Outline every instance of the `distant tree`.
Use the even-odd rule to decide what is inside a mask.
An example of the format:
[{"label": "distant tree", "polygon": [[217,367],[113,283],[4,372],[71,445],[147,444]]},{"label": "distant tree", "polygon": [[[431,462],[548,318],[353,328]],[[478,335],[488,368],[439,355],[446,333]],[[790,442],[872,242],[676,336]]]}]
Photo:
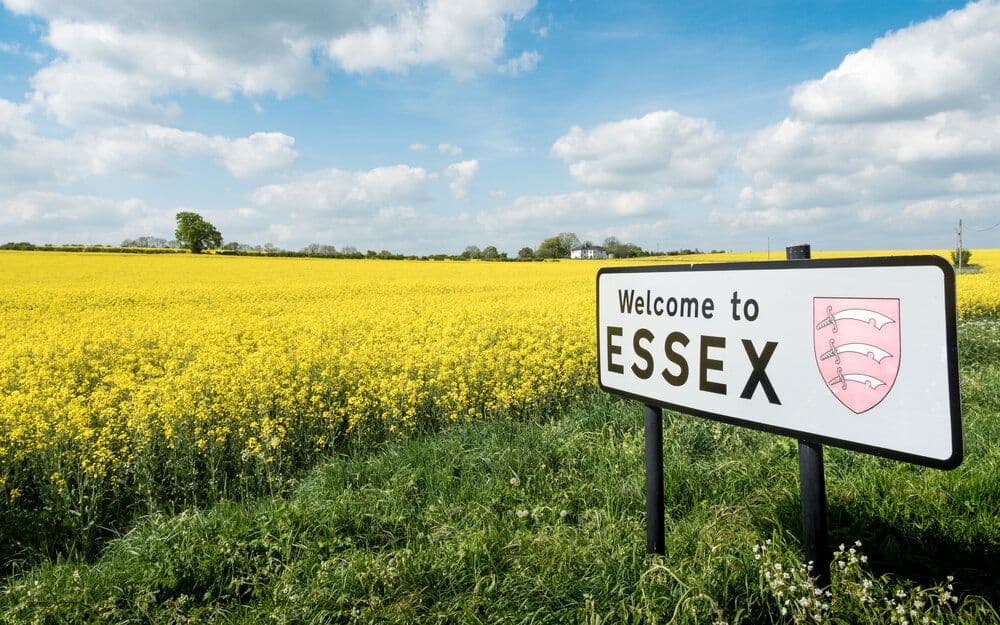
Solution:
[{"label": "distant tree", "polygon": [[565,232],[556,236],[547,238],[540,245],[534,256],[541,258],[562,258],[569,257],[573,248],[580,245],[579,239],[575,233]]},{"label": "distant tree", "polygon": [[518,253],[518,258],[523,259],[532,259],[534,256],[534,251],[529,247],[522,247]]},{"label": "distant tree", "polygon": [[318,244],[314,243],[308,245],[302,250],[305,254],[313,256],[331,256],[336,254],[337,251],[334,245]]},{"label": "distant tree", "polygon": [[31,243],[22,241],[23,242],[10,242],[0,245],[0,249],[11,250],[15,250],[28,251],[33,250],[37,247]]},{"label": "distant tree", "polygon": [[604,239],[603,246],[609,251],[620,246],[621,244],[618,238],[613,236],[609,236]]},{"label": "distant tree", "polygon": [[472,245],[467,246],[460,256],[466,259],[479,259],[482,253],[479,247]]},{"label": "distant tree", "polygon": [[353,246],[344,246],[341,251],[342,254],[348,256],[353,256],[359,253],[357,248]]},{"label": "distant tree", "polygon": [[134,239],[126,239],[121,243],[120,247],[160,248],[170,247],[171,242],[159,237],[149,236],[141,236]]},{"label": "distant tree", "polygon": [[484,248],[481,253],[480,257],[484,260],[495,260],[501,257],[500,256],[498,249],[494,246],[491,245]]},{"label": "distant tree", "polygon": [[281,251],[278,247],[274,245],[270,242],[266,242],[263,247],[263,252],[270,254]]},{"label": "distant tree", "polygon": [[175,233],[176,239],[193,253],[200,253],[205,249],[213,249],[222,246],[222,235],[213,225],[194,212],[183,211],[176,214],[177,227]]},{"label": "distant tree", "polygon": [[233,241],[231,242],[227,242],[220,248],[224,250],[235,251],[239,251],[241,248],[241,244],[237,242]]},{"label": "distant tree", "polygon": [[580,240],[575,233],[569,232],[563,232],[558,235],[562,247],[565,252],[564,256],[569,256],[573,248],[580,246]]},{"label": "distant tree", "polygon": [[543,240],[534,254],[536,258],[558,258],[563,256],[563,247],[557,235]]}]

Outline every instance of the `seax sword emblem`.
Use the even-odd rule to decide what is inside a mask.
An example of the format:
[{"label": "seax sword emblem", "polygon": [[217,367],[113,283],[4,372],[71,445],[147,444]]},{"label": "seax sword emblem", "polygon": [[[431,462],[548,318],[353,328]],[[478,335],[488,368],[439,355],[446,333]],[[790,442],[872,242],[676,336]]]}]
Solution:
[{"label": "seax sword emblem", "polygon": [[900,363],[900,308],[898,298],[814,298],[813,336],[816,360],[823,383],[842,404],[857,414],[867,412],[879,404],[890,392],[898,375]]}]

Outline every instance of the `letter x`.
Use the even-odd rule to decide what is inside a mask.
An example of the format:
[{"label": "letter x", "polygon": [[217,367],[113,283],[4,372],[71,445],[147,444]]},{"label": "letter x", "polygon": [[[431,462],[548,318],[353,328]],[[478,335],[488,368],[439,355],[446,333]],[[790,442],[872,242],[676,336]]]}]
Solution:
[{"label": "letter x", "polygon": [[747,339],[742,339],[742,344],[753,369],[740,396],[744,399],[751,399],[758,384],[762,386],[769,402],[773,404],[781,404],[767,375],[765,369],[778,343],[770,341],[766,343],[762,353],[758,355],[752,342]]}]

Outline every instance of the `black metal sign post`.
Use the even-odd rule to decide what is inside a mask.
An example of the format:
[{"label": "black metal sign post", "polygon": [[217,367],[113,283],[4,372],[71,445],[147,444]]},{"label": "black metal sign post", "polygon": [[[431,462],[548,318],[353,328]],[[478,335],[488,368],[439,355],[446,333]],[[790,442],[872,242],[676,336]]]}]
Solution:
[{"label": "black metal sign post", "polygon": [[[802,510],[802,524],[803,540],[806,562],[813,566],[811,573],[817,578],[819,588],[829,587],[830,583],[830,574],[831,556],[828,546],[827,507],[823,453],[823,445],[798,439],[798,454],[800,481],[800,494]],[[802,260],[811,258],[811,249],[809,244],[786,247],[786,260]]]},{"label": "black metal sign post", "polygon": [[665,532],[663,488],[662,408],[646,404],[644,408],[645,423],[644,430],[647,532],[647,553],[663,555],[665,551]]}]

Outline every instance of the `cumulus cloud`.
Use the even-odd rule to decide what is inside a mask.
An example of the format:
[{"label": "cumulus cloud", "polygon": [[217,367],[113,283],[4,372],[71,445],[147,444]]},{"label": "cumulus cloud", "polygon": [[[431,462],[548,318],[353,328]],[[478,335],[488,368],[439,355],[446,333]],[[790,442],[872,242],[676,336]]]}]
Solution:
[{"label": "cumulus cloud", "polygon": [[456,198],[463,199],[467,198],[470,192],[473,182],[479,171],[479,162],[476,160],[466,160],[448,165],[445,171],[445,175],[451,179],[449,186],[452,193]]},{"label": "cumulus cloud", "polygon": [[227,170],[237,177],[248,177],[287,167],[297,158],[297,153],[293,148],[294,138],[279,132],[257,132],[246,137],[233,140],[222,139],[222,143],[218,152]]},{"label": "cumulus cloud", "polygon": [[275,132],[259,132],[240,138],[231,138],[148,124],[135,124],[87,129],[65,138],[51,138],[38,135],[29,121],[24,107],[11,106],[7,101],[0,101],[0,185],[22,185],[35,183],[66,184],[91,176],[107,176],[117,174],[160,175],[170,173],[170,160],[174,157],[212,157],[236,177],[249,177],[281,169],[291,165],[297,157],[293,137]]},{"label": "cumulus cloud", "polygon": [[319,215],[351,216],[375,214],[380,208],[393,207],[428,200],[427,185],[432,176],[422,168],[400,164],[394,166],[380,167],[365,171],[349,171],[330,169],[306,173],[287,183],[262,186],[254,191],[251,197],[256,206],[271,210]]},{"label": "cumulus cloud", "polygon": [[752,182],[740,194],[738,212],[716,214],[715,219],[739,229],[828,222],[840,224],[838,231],[877,228],[907,230],[917,223],[946,222],[982,211],[986,199],[1000,194],[1000,36],[1000,5],[985,1],[884,36],[865,49],[848,55],[839,67],[818,80],[806,82],[795,88],[791,101],[793,115],[754,134],[738,153],[738,164]]},{"label": "cumulus cloud", "polygon": [[951,11],[944,16],[891,33],[875,41],[870,47],[848,55],[839,66],[818,80],[808,81],[795,88],[790,104],[800,118],[822,122],[848,122],[911,119],[946,111],[973,108],[989,105],[1000,88],[1000,37],[1000,12],[996,3],[987,1],[968,5],[965,9]]},{"label": "cumulus cloud", "polygon": [[328,46],[328,55],[345,70],[353,72],[369,72],[375,70],[401,72],[413,66],[440,65],[463,77],[490,67],[503,51],[505,37],[509,21],[519,20],[535,6],[535,0],[493,0],[489,2],[467,2],[460,0],[431,0],[425,3],[404,3],[391,13],[391,18],[333,39]]},{"label": "cumulus cloud", "polygon": [[[262,24],[245,41],[253,43],[239,48],[227,39],[233,35],[228,27],[220,25],[219,37],[177,24],[148,19],[129,22],[126,10],[118,14],[73,19],[55,18],[50,20],[46,42],[59,53],[55,60],[41,69],[32,79],[32,100],[55,116],[60,123],[69,126],[122,119],[151,121],[168,119],[180,113],[177,104],[161,100],[176,91],[190,90],[208,97],[224,100],[236,93],[251,95],[274,93],[280,97],[319,86],[323,75],[312,62],[309,42],[300,37],[288,38]],[[151,15],[157,15],[161,9],[149,7]],[[201,20],[187,20],[193,25]]]},{"label": "cumulus cloud", "polygon": [[115,244],[126,238],[152,232],[172,232],[175,210],[155,210],[140,199],[132,198],[120,201],[92,195],[71,195],[52,192],[28,191],[0,199],[0,228],[17,233],[18,238],[38,243],[96,242]]},{"label": "cumulus cloud", "polygon": [[714,185],[720,169],[731,155],[728,145],[713,123],[705,119],[684,116],[674,111],[654,111],[642,117],[606,123],[587,131],[576,125],[552,145],[551,153],[569,165],[570,172],[577,181],[589,187],[619,189],[642,188],[703,189]]},{"label": "cumulus cloud", "polygon": [[173,93],[189,91],[224,101],[236,94],[252,96],[267,93],[281,97],[321,87],[326,69],[316,58],[325,53],[328,59],[345,70],[360,72],[377,70],[400,71],[418,65],[438,65],[464,77],[491,67],[502,55],[509,22],[520,19],[534,7],[534,0],[495,0],[487,3],[452,0],[350,0],[334,3],[245,3],[228,0],[208,3],[182,0],[165,4],[151,0],[110,0],[102,3],[79,0],[2,0],[9,11],[42,19],[48,25],[44,41],[56,51],[56,58],[32,78],[32,99],[67,126],[118,119],[161,123],[180,112],[178,105],[168,100]]},{"label": "cumulus cloud", "polygon": [[414,143],[409,145],[409,151],[420,153],[426,151],[428,145],[420,143]]}]

